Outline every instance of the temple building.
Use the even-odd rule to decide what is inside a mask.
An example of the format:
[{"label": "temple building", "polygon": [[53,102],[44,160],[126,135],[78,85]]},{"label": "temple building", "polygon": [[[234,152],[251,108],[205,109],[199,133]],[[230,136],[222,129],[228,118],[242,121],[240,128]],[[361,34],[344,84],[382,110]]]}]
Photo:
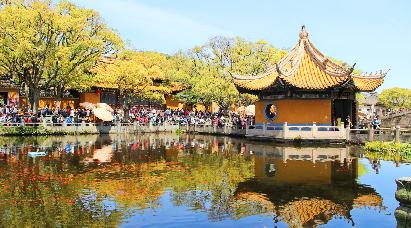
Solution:
[{"label": "temple building", "polygon": [[336,126],[338,122],[350,121],[355,127],[357,115],[357,106],[355,96],[357,92],[371,92],[381,86],[388,71],[381,71],[371,74],[360,74],[354,72],[354,66],[337,63],[319,51],[310,41],[304,26],[302,26],[298,43],[286,56],[273,66],[269,67],[267,71],[259,75],[234,76],[234,82],[240,91],[258,95],[260,99],[256,104],[256,125],[262,124],[278,126],[285,123],[289,125],[306,126],[314,123],[318,126]]},{"label": "temple building", "polygon": [[17,85],[11,80],[10,80],[6,77],[0,77],[0,105],[10,105],[17,104],[18,102],[19,97],[19,93]]}]

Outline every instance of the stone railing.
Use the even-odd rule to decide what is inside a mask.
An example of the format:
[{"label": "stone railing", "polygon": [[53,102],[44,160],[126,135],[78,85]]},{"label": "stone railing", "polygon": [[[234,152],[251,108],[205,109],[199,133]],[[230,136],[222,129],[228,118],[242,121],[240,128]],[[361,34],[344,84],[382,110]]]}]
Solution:
[{"label": "stone railing", "polygon": [[344,125],[338,126],[327,126],[317,125],[315,122],[311,125],[288,125],[286,122],[282,125],[276,125],[276,126],[264,124],[260,125],[255,125],[247,126],[246,132],[246,136],[251,137],[261,137],[279,139],[295,139],[320,140],[324,139],[331,140],[335,139],[338,140],[346,140],[346,135]]},{"label": "stone railing", "polygon": [[363,144],[367,142],[376,141],[386,141],[407,142],[411,142],[411,128],[401,128],[398,126],[390,128],[383,128],[375,129],[371,128],[365,129],[347,129],[347,141],[358,144]]}]

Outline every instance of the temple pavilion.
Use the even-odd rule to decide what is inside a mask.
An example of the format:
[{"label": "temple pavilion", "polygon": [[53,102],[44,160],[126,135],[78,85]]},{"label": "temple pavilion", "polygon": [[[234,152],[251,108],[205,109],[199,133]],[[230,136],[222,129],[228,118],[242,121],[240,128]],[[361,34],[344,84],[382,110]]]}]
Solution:
[{"label": "temple pavilion", "polygon": [[258,95],[260,99],[256,104],[256,124],[279,125],[286,123],[291,126],[296,125],[306,126],[314,123],[318,126],[335,126],[339,121],[345,122],[349,117],[351,122],[355,127],[357,107],[355,96],[356,92],[371,92],[381,86],[388,71],[381,71],[369,74],[354,73],[354,66],[337,63],[318,50],[310,41],[305,26],[302,26],[298,41],[295,47],[283,58],[273,66],[269,67],[267,71],[259,75],[234,76],[234,82],[240,91]]}]

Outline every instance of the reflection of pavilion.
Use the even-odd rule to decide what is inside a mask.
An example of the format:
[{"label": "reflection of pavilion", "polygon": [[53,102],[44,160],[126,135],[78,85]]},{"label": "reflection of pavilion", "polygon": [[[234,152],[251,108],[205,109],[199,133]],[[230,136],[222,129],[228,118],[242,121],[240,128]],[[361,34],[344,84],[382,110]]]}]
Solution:
[{"label": "reflection of pavilion", "polygon": [[250,148],[255,153],[255,178],[239,184],[236,193],[236,199],[240,201],[249,201],[260,204],[264,208],[268,208],[269,212],[274,212],[277,218],[292,227],[313,226],[326,223],[336,216],[344,217],[351,222],[350,210],[357,207],[372,206],[382,207],[382,198],[376,193],[374,189],[357,183],[358,171],[358,160],[349,156],[348,148],[303,148],[277,147],[257,145]]}]

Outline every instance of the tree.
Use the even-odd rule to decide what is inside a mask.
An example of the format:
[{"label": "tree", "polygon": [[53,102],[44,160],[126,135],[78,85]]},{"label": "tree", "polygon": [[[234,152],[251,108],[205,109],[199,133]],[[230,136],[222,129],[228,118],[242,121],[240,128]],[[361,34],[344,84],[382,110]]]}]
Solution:
[{"label": "tree", "polygon": [[165,77],[165,72],[169,66],[168,60],[165,55],[153,52],[145,52],[125,51],[111,64],[106,65],[103,70],[99,70],[95,78],[95,82],[102,84],[107,87],[117,89],[119,97],[118,97],[117,101],[121,103],[122,108],[125,114],[129,109],[130,99],[137,98],[147,100],[164,102],[164,94],[169,93],[169,89],[167,87],[160,84],[155,84],[156,81],[163,81]]},{"label": "tree", "polygon": [[240,94],[239,100],[239,104],[245,106],[253,105],[257,100],[258,102],[258,97],[256,95],[245,93],[241,93],[243,94]]},{"label": "tree", "polygon": [[356,101],[357,101],[359,105],[363,105],[366,99],[365,95],[363,94],[365,93],[362,93],[358,92],[357,94],[356,92],[355,98],[356,96]]},{"label": "tree", "polygon": [[246,97],[255,101],[258,97],[251,95],[240,96],[239,92],[234,85],[232,75],[245,74],[256,75],[265,71],[285,55],[285,51],[275,48],[262,40],[255,43],[249,42],[241,38],[213,37],[206,45],[195,47],[185,53],[181,52],[174,56],[179,73],[177,73],[178,77],[174,77],[174,79],[184,84],[187,89],[176,96],[180,99],[190,104],[202,103],[207,106],[216,101],[221,108],[226,109],[233,104],[237,104],[248,103]]},{"label": "tree", "polygon": [[387,89],[383,90],[379,96],[378,97],[378,101],[382,104],[388,108],[395,109],[402,109],[400,108],[410,109],[411,107],[411,91],[410,89],[394,87],[394,88]]},{"label": "tree", "polygon": [[57,98],[61,98],[63,93],[69,88],[78,89],[89,86],[90,78],[84,73],[93,66],[102,55],[115,54],[122,46],[121,39],[103,23],[98,13],[92,10],[77,7],[66,1],[62,1],[55,5],[51,1],[31,0],[22,0],[3,5],[0,9],[0,62],[0,73],[15,77],[20,85],[25,90],[33,111],[37,112],[40,95],[40,91],[53,91]]}]

